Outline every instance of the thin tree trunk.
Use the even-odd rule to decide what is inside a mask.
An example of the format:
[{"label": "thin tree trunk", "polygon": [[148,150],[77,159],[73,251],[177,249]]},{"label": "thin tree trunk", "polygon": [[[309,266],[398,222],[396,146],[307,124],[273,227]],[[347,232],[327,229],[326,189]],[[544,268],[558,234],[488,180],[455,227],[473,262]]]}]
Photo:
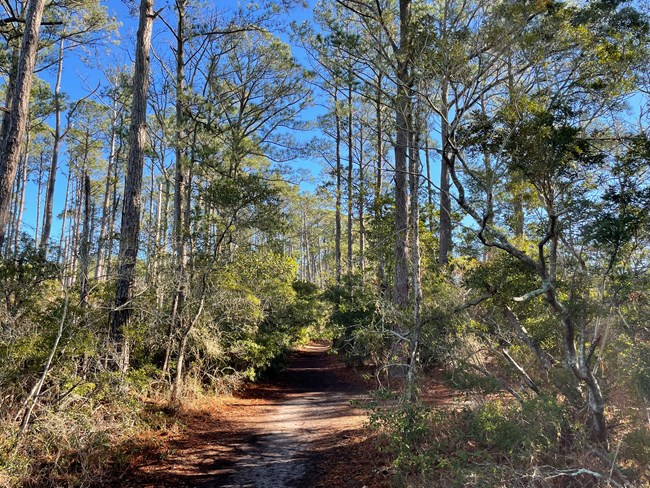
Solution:
[{"label": "thin tree trunk", "polygon": [[18,164],[22,150],[28,121],[30,94],[36,60],[40,27],[46,0],[30,0],[25,17],[25,29],[22,39],[17,71],[5,136],[0,144],[0,250],[4,247],[9,206],[11,201],[11,194]]},{"label": "thin tree trunk", "polygon": [[440,111],[441,115],[441,128],[442,148],[440,190],[440,219],[439,242],[440,249],[439,254],[439,265],[444,268],[448,263],[452,245],[452,230],[450,184],[449,169],[451,154],[449,147],[449,130],[448,87],[448,82],[444,80],[442,86],[442,99]]},{"label": "thin tree trunk", "polygon": [[78,250],[80,249],[81,231],[82,208],[83,196],[83,174],[86,172],[85,161],[80,173],[76,178],[76,185],[73,220],[71,244],[69,251],[71,263],[71,271],[70,276],[71,280],[71,284],[76,282],[79,263],[79,255]]},{"label": "thin tree trunk", "polygon": [[353,132],[353,109],[352,86],[352,74],[350,69],[348,84],[348,142],[347,140],[348,149],[347,196],[347,271],[349,282],[350,291],[352,291],[352,284],[351,275],[353,267],[353,177]]},{"label": "thin tree trunk", "polygon": [[102,208],[102,214],[100,224],[100,233],[98,241],[97,258],[97,266],[95,270],[95,280],[100,279],[105,279],[105,255],[106,257],[105,246],[109,220],[111,197],[111,184],[113,176],[113,168],[116,164],[117,115],[117,101],[116,97],[113,101],[111,124],[110,146],[106,172],[106,176]]},{"label": "thin tree trunk", "polygon": [[424,144],[424,148],[427,183],[427,194],[428,214],[429,232],[433,233],[435,228],[434,223],[433,200],[433,188],[431,176],[430,151],[429,144],[429,135],[428,126],[425,122]]},{"label": "thin tree trunk", "polygon": [[337,89],[335,87],[334,96],[334,109],[336,129],[336,183],[335,206],[335,257],[336,279],[336,283],[340,285],[342,272],[341,265],[341,239],[342,235],[341,222],[342,176],[341,151],[341,123],[338,105]]},{"label": "thin tree trunk", "polygon": [[163,375],[167,372],[175,335],[182,326],[182,311],[186,295],[187,239],[188,233],[186,215],[186,207],[190,206],[186,198],[187,172],[185,167],[186,163],[185,149],[183,144],[185,127],[184,115],[185,87],[185,14],[186,0],[175,0],[177,15],[176,48],[176,108],[175,147],[174,196],[174,247],[176,262],[176,286],[172,306],[171,321],[168,328],[167,335],[168,344],[163,367]]},{"label": "thin tree trunk", "polygon": [[363,124],[360,124],[359,131],[359,188],[358,207],[359,229],[359,264],[362,282],[364,280],[365,268],[365,224],[364,217],[365,195],[364,164],[363,163],[364,153]]},{"label": "thin tree trunk", "polygon": [[[376,168],[376,175],[374,193],[374,214],[375,222],[378,223],[383,220],[383,159],[384,155],[383,136],[383,123],[381,99],[382,97],[382,76],[379,72],[377,79],[376,110],[376,132],[377,138],[376,145],[377,149]],[[386,273],[383,259],[379,259],[377,271],[378,282],[382,291],[387,290],[386,279]]]},{"label": "thin tree trunk", "polygon": [[422,299],[421,282],[421,264],[419,234],[419,204],[420,174],[420,159],[419,152],[421,128],[418,115],[415,115],[415,126],[413,130],[409,164],[411,201],[410,209],[411,215],[411,251],[412,273],[413,313],[413,330],[410,338],[409,359],[409,366],[407,376],[407,399],[413,400],[415,396],[415,379],[418,360],[418,354],[421,331],[421,303]]},{"label": "thin tree trunk", "polygon": [[61,95],[61,81],[63,69],[64,39],[62,36],[59,45],[59,53],[56,82],[54,96],[55,120],[54,137],[52,149],[52,156],[45,199],[43,222],[43,228],[40,241],[40,248],[45,249],[49,241],[52,223],[53,213],[53,205],[55,186],[58,168],[58,161],[61,139],[61,114],[62,110]]},{"label": "thin tree trunk", "polygon": [[65,241],[66,227],[68,214],[68,210],[70,195],[70,189],[72,177],[72,173],[70,169],[69,169],[67,177],[65,199],[64,204],[63,215],[61,221],[61,231],[59,239],[58,254],[58,258],[57,260],[60,265],[63,265],[65,261],[65,251],[63,246]]},{"label": "thin tree trunk", "polygon": [[81,238],[80,255],[80,271],[79,275],[80,283],[80,305],[82,310],[83,320],[86,324],[87,321],[86,312],[88,304],[89,263],[91,234],[90,230],[91,224],[91,184],[89,175],[85,169],[83,176],[83,229]]},{"label": "thin tree trunk", "polygon": [[205,283],[203,284],[204,288],[202,292],[199,307],[196,313],[192,319],[182,331],[179,346],[179,351],[174,384],[172,389],[171,400],[173,403],[177,400],[181,390],[182,385],[184,361],[185,361],[185,354],[187,347],[187,341],[192,330],[198,321],[203,311],[205,302]]},{"label": "thin tree trunk", "polygon": [[153,0],[142,0],[140,6],[139,28],[137,36],[133,100],[130,130],[130,145],[122,215],[118,272],[116,291],[115,310],[112,323],[111,335],[114,342],[121,348],[117,366],[123,372],[128,371],[129,357],[129,341],[125,331],[132,313],[132,290],[135,278],[135,269],[139,244],[142,181],[146,140],[146,117],[151,38],[154,17]]},{"label": "thin tree trunk", "polygon": [[26,142],[26,146],[23,158],[22,168],[20,197],[19,199],[18,210],[16,220],[14,244],[14,252],[18,251],[20,241],[25,201],[29,161],[29,136]]},{"label": "thin tree trunk", "polygon": [[36,203],[37,207],[36,211],[35,228],[34,242],[39,243],[40,222],[42,195],[43,185],[44,161],[43,154],[39,154],[39,163],[37,181],[37,201]]}]

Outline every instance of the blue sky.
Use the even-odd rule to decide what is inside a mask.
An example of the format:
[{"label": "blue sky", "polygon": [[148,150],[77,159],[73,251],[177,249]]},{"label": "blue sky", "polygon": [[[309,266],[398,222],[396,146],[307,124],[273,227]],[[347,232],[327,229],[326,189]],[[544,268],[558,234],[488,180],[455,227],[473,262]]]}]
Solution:
[{"label": "blue sky", "polygon": [[[137,30],[138,20],[133,7],[134,2],[119,0],[106,0],[101,3],[106,6],[109,14],[117,19],[119,26],[114,40],[99,48],[89,56],[90,60],[82,60],[82,52],[71,52],[65,57],[62,81],[62,90],[72,102],[84,97],[100,85],[105,85],[101,68],[122,64],[130,67],[133,59],[133,45]],[[54,203],[54,220],[51,238],[57,239],[60,233],[60,221],[55,217],[63,210],[67,175],[67,159],[64,142],[59,160]],[[36,221],[37,201],[37,189],[33,182],[28,185],[22,232],[33,233]],[[163,21],[157,20],[154,25],[153,47],[159,54],[167,56],[169,52],[170,39]],[[239,6],[244,6],[248,3],[231,0],[224,0],[218,3],[218,11],[227,18]],[[155,1],[156,10],[165,7],[161,14],[172,24],[174,18],[173,1]],[[320,171],[319,163],[308,160],[296,160],[290,164],[295,168],[306,168],[316,176]],[[311,8],[295,7],[287,20],[301,21],[311,17]],[[56,73],[55,67],[38,74],[53,87]],[[319,112],[314,108],[304,115],[308,118],[315,117]],[[299,60],[302,56],[301,51],[293,46],[293,53]],[[302,190],[310,190],[314,186],[310,184],[304,184]],[[288,36],[280,35],[285,42],[289,41]],[[316,0],[310,0],[310,5],[314,4]]]}]

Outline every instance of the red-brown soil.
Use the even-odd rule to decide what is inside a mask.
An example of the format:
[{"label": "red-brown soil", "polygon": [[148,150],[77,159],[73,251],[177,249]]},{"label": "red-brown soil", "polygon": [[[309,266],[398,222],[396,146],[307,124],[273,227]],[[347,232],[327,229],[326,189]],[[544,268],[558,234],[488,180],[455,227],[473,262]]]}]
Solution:
[{"label": "red-brown soil", "polygon": [[175,433],[164,430],[145,442],[151,447],[143,451],[119,485],[135,487],[270,487],[364,487],[383,488],[391,485],[385,466],[388,462],[378,451],[377,441],[365,426],[365,412],[353,407],[349,402],[365,398],[371,386],[361,378],[360,372],[347,368],[330,353],[326,345],[312,344],[296,351],[292,356],[289,368],[275,381],[251,386],[234,396],[203,403],[177,413],[181,426]]}]

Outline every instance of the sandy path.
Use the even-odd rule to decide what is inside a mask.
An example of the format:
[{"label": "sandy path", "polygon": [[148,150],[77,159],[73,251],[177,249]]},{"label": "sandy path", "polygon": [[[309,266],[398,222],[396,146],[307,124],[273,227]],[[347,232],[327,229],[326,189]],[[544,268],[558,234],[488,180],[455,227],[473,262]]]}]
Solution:
[{"label": "sandy path", "polygon": [[290,367],[273,382],[253,386],[240,395],[225,399],[215,406],[182,413],[185,429],[165,439],[165,451],[154,460],[149,454],[133,471],[129,483],[122,486],[163,487],[239,488],[244,487],[267,488],[333,486],[330,477],[340,475],[342,479],[334,481],[336,486],[363,486],[355,476],[373,477],[374,464],[358,452],[366,452],[368,439],[362,428],[366,418],[365,412],[351,406],[349,401],[365,397],[367,386],[330,353],[325,345],[312,344],[297,351],[291,357]]},{"label": "sandy path", "polygon": [[249,420],[243,424],[243,430],[256,432],[234,447],[241,453],[235,465],[219,474],[218,478],[201,485],[205,487],[239,488],[244,487],[268,488],[305,486],[304,479],[312,465],[319,462],[322,453],[320,448],[324,446],[329,436],[359,427],[363,421],[363,413],[350,407],[350,401],[361,396],[360,386],[347,382],[333,371],[337,365],[326,357],[327,346],[309,345],[294,354],[290,367],[282,376],[281,385],[285,397],[262,412],[253,426]]}]

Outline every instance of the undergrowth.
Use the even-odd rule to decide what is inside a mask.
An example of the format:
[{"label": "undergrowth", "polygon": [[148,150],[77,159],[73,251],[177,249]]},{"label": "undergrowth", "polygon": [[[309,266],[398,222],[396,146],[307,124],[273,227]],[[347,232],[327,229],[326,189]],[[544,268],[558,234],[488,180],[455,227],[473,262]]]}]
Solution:
[{"label": "undergrowth", "polygon": [[618,435],[616,441],[617,448],[608,453],[595,448],[579,425],[571,423],[572,414],[564,404],[551,397],[530,398],[520,403],[502,398],[485,401],[472,407],[465,405],[436,406],[419,401],[405,403],[399,394],[384,390],[377,392],[369,404],[370,426],[381,434],[382,445],[393,461],[392,469],[395,485],[401,487],[451,486],[456,487],[614,487],[618,486],[635,487],[649,486],[650,436],[645,425]]}]

